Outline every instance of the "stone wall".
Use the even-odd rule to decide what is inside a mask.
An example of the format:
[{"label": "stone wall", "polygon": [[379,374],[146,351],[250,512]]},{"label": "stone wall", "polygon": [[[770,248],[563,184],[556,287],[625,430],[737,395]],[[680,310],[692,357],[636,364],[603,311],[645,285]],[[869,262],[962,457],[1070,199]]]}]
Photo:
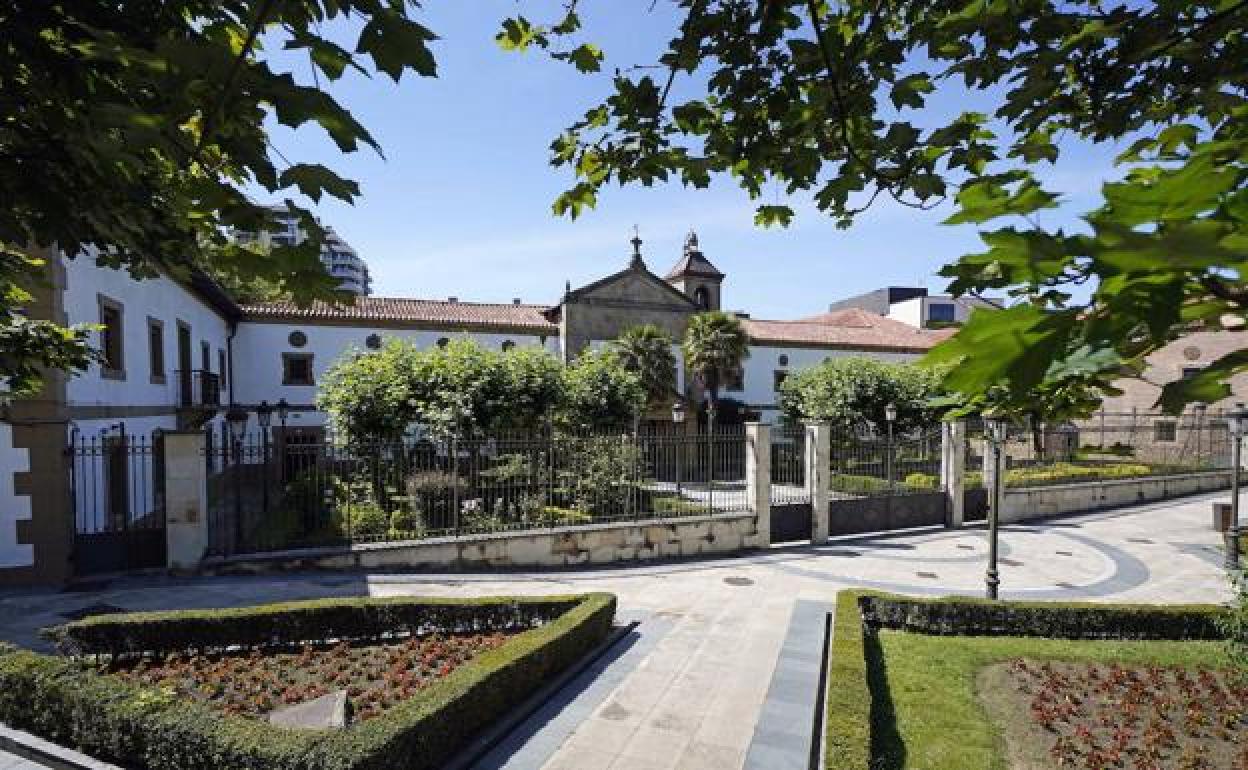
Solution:
[{"label": "stone wall", "polygon": [[556,567],[634,562],[665,558],[730,554],[767,545],[765,534],[760,534],[754,513],[735,513],[706,516],[593,525],[540,531],[502,533],[458,538],[442,538],[260,554],[205,561],[202,568],[207,571],[260,571],[294,569],[362,569],[433,570],[520,567]]},{"label": "stone wall", "polygon": [[1005,490],[1001,520],[1003,524],[1049,517],[1066,513],[1080,512],[1156,501],[1230,488],[1230,471],[1213,471],[1204,473],[1102,481]]}]

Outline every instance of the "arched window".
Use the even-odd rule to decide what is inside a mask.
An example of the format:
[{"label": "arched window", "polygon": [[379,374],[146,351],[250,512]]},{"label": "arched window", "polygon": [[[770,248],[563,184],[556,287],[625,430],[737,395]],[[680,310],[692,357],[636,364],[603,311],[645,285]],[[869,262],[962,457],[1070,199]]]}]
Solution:
[{"label": "arched window", "polygon": [[377,350],[381,348],[383,342],[379,334],[370,334],[366,339],[365,344],[368,349],[373,350]]},{"label": "arched window", "polygon": [[442,337],[437,340],[436,345],[440,348],[446,348],[449,343],[449,338],[445,337]]},{"label": "arched window", "polygon": [[789,358],[787,354],[780,354],[778,358],[778,364],[783,367],[789,365]]},{"label": "arched window", "polygon": [[288,342],[291,347],[300,348],[304,347],[307,343],[307,337],[304,332],[297,330],[290,333],[288,337]]},{"label": "arched window", "polygon": [[505,340],[501,345],[501,351],[505,352],[509,351],[515,348],[515,342],[512,340]]},{"label": "arched window", "polygon": [[698,307],[704,310],[710,310],[710,297],[709,293],[705,287],[699,286],[694,292],[694,300]]}]

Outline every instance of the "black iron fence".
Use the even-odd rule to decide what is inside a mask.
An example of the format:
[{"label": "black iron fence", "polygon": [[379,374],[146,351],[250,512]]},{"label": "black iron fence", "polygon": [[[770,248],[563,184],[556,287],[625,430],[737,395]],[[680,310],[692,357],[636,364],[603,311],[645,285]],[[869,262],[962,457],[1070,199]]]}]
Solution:
[{"label": "black iron fence", "polygon": [[[1224,416],[1213,412],[1192,412],[1179,416],[1135,412],[1117,413],[1104,412],[1084,419],[1052,423],[1022,421],[1010,426],[1002,446],[1006,469],[1004,479],[1006,487],[1027,487],[1180,474],[1231,469],[1231,436]],[[967,487],[982,487],[985,435],[982,426],[975,426],[967,433]]]},{"label": "black iron fence", "polygon": [[70,497],[74,519],[73,563],[78,575],[160,566],[165,562],[165,538],[163,441],[158,433],[152,437],[117,433],[89,437],[75,436],[66,448],[70,477]]},{"label": "black iron fence", "polygon": [[711,435],[671,432],[495,435],[351,442],[330,436],[299,442],[274,442],[261,432],[210,450],[209,503],[209,551],[216,555],[318,546],[455,536],[740,511],[745,510],[745,431],[727,426]]},{"label": "black iron fence", "polygon": [[833,431],[830,450],[832,497],[838,498],[897,496],[930,492],[941,487],[940,470],[942,441],[939,429],[934,427],[920,432],[897,435],[841,430]]}]

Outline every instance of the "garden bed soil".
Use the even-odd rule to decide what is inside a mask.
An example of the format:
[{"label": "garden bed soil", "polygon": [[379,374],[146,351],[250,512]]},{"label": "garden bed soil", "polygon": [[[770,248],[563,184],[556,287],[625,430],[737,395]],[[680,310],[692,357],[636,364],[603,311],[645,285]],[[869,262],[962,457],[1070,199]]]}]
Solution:
[{"label": "garden bed soil", "polygon": [[429,634],[382,643],[305,646],[297,651],[259,650],[214,654],[176,654],[101,664],[102,671],[140,686],[169,691],[237,715],[262,718],[272,711],[318,698],[332,692],[345,689],[353,722],[374,718],[450,673],[482,652],[504,645],[512,633],[494,632],[485,634]]},{"label": "garden bed soil", "polygon": [[1128,770],[1248,770],[1248,680],[1225,669],[1062,662],[1019,658],[982,667],[976,676],[976,692],[985,709],[1004,733],[1008,766],[1014,770],[1049,770],[1053,768],[1124,768]]}]

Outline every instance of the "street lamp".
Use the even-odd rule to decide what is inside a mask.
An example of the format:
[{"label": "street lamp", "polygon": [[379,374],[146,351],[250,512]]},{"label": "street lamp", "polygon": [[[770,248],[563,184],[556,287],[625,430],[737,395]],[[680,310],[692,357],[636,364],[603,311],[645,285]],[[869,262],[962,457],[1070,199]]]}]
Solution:
[{"label": "street lamp", "polygon": [[257,421],[262,433],[262,502],[263,510],[267,513],[269,505],[269,488],[268,477],[269,455],[269,430],[271,423],[273,408],[266,400],[262,400],[256,410]]},{"label": "street lamp", "polygon": [[1203,447],[1203,430],[1207,409],[1207,404],[1203,403],[1197,403],[1193,405],[1193,413],[1196,423],[1197,451],[1196,460],[1198,464],[1204,465],[1204,459],[1202,455]]},{"label": "street lamp", "polygon": [[887,429],[887,433],[886,476],[891,494],[894,487],[893,429],[897,416],[897,408],[894,403],[890,402],[885,406],[885,417]]},{"label": "street lamp", "polygon": [[237,405],[232,405],[225,415],[225,419],[228,427],[232,445],[234,489],[234,537],[236,549],[242,551],[242,506],[241,502],[242,492],[242,444],[249,417],[248,412]]},{"label": "street lamp", "polygon": [[279,399],[276,409],[280,424],[281,432],[282,461],[280,465],[279,483],[284,484],[286,480],[286,465],[288,456],[285,450],[287,438],[286,430],[289,411],[289,404],[284,397]]},{"label": "street lamp", "polygon": [[676,450],[676,488],[678,499],[683,498],[682,482],[683,478],[683,457],[685,446],[682,439],[684,435],[683,426],[686,419],[686,411],[683,402],[679,399],[674,401],[671,410],[672,423],[677,426],[677,439],[674,445]]},{"label": "street lamp", "polygon": [[1239,487],[1241,464],[1242,438],[1248,426],[1248,411],[1243,403],[1236,403],[1228,415],[1227,420],[1232,440],[1232,467],[1230,520],[1224,534],[1225,550],[1225,565],[1228,570],[1237,570],[1239,566]]},{"label": "street lamp", "polygon": [[1001,411],[994,409],[984,411],[983,416],[992,449],[991,454],[992,472],[989,477],[991,481],[989,492],[990,507],[989,514],[989,560],[985,578],[987,599],[997,599],[999,591],[998,552],[999,523],[1003,497],[1003,477],[1002,446],[1006,439],[1010,422]]}]

